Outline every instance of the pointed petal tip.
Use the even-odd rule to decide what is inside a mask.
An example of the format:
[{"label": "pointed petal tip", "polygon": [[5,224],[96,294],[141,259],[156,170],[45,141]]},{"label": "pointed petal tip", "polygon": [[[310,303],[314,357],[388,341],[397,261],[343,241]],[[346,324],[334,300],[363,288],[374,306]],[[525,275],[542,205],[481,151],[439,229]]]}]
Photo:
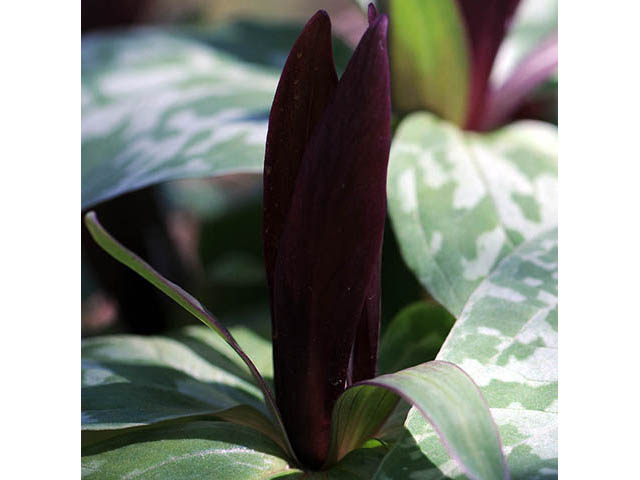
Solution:
[{"label": "pointed petal tip", "polygon": [[370,26],[373,22],[374,22],[378,15],[377,9],[376,8],[372,1],[368,6],[368,21]]},{"label": "pointed petal tip", "polygon": [[377,33],[385,38],[386,38],[388,27],[388,16],[385,14],[379,14],[374,18],[370,20],[369,29],[376,30],[376,34]]},{"label": "pointed petal tip", "polygon": [[326,10],[320,9],[311,17],[307,23],[307,25],[308,25],[317,21],[325,21],[330,23],[330,19],[329,15]]},{"label": "pointed petal tip", "polygon": [[316,12],[307,22],[303,30],[303,33],[312,29],[319,28],[319,29],[331,31],[331,21],[329,16],[326,11],[321,9]]}]

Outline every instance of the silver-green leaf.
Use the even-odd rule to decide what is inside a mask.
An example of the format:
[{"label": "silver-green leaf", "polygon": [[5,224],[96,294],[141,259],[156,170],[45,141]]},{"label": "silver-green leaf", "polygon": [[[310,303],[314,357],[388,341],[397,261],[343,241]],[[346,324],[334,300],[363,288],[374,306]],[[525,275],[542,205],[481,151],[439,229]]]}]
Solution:
[{"label": "silver-green leaf", "polygon": [[464,132],[430,114],[418,113],[409,116],[400,124],[391,148],[388,182],[389,211],[404,259],[433,297],[455,316],[459,316],[472,292],[500,261],[522,243],[557,225],[557,127],[539,122],[519,122],[487,135]]},{"label": "silver-green leaf", "polygon": [[[417,114],[407,118],[400,126],[392,148],[388,189],[391,215],[405,260],[429,292],[458,319],[437,358],[460,365],[479,386],[486,398],[500,431],[508,464],[514,478],[556,478],[557,468],[557,129],[550,125],[533,122],[519,122],[487,135],[464,132],[427,114]],[[426,478],[456,477],[462,472],[439,445],[436,434],[417,411],[411,411],[406,422],[407,434],[385,459],[376,478],[397,478],[398,467],[412,464]]]},{"label": "silver-green leaf", "polygon": [[115,335],[91,338],[82,342],[82,430],[106,430],[126,428],[152,424],[167,420],[217,412],[241,405],[248,405],[269,416],[260,391],[247,376],[244,371],[208,345],[202,343],[200,348],[208,350],[208,359],[202,358],[202,353],[183,340],[167,337],[145,337],[130,335]]},{"label": "silver-green leaf", "polygon": [[[502,261],[472,294],[437,358],[454,362],[464,368],[479,386],[488,402],[502,438],[509,468],[514,478],[557,478],[557,230],[554,229],[524,243]],[[462,471],[440,446],[435,432],[416,411],[411,411],[405,425],[408,432],[385,459],[378,473],[377,479],[402,478],[398,473],[401,466],[407,466],[413,471],[421,471],[425,478],[440,478],[457,477]],[[417,456],[418,451],[423,453],[424,458]]]},{"label": "silver-green leaf", "polygon": [[214,478],[220,480],[264,480],[290,471],[290,467],[276,444],[252,429],[223,422],[192,422],[183,424],[140,431],[128,432],[124,435],[111,438],[82,450],[82,478],[89,480],[137,479],[144,480],[175,480],[199,478]]},{"label": "silver-green leaf", "polygon": [[183,178],[207,177],[232,172],[261,172],[268,114],[278,78],[278,69],[254,65],[204,43],[165,31],[145,28],[122,32],[93,34],[84,37],[82,44],[82,209],[117,195],[155,183]]}]

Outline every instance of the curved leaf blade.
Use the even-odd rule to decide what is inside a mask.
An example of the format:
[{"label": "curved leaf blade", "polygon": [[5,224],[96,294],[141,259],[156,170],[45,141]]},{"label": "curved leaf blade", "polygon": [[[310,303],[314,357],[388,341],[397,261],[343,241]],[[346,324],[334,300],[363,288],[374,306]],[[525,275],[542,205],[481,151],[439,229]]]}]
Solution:
[{"label": "curved leaf blade", "polygon": [[[98,439],[121,434],[118,430],[146,427],[161,423],[190,421],[200,418],[210,419],[215,418],[254,428],[285,448],[277,429],[268,418],[269,414],[259,389],[255,387],[245,365],[236,360],[237,356],[225,343],[212,341],[219,338],[204,327],[188,327],[170,337],[142,337],[130,335],[103,336],[84,340],[82,347],[82,440],[84,446]],[[241,340],[245,346],[248,339],[253,346],[269,343],[240,328]],[[270,348],[262,348],[265,357],[270,360]]]},{"label": "curved leaf blade", "polygon": [[[471,297],[438,356],[439,359],[454,361],[463,367],[478,384],[488,402],[503,439],[509,467],[514,478],[557,478],[557,391],[558,387],[557,364],[557,230],[554,229],[524,243],[501,262],[498,266],[478,287]],[[393,449],[380,467],[380,478],[404,478],[393,475],[400,466],[407,466],[435,479],[454,477],[460,473],[439,445],[435,433],[416,411],[411,411],[406,424],[409,433]],[[425,465],[415,464],[416,450],[420,450],[429,461]]]},{"label": "curved leaf blade", "polygon": [[133,432],[106,440],[82,450],[82,477],[91,480],[122,478],[152,479],[157,480],[168,479],[174,480],[198,478],[210,478],[236,480],[260,480],[275,476],[290,469],[281,450],[273,442],[251,429],[223,422],[193,422],[181,425]]},{"label": "curved leaf blade", "polygon": [[125,32],[93,34],[84,37],[82,43],[82,209],[114,196],[158,182],[185,178],[206,177],[234,172],[261,172],[268,113],[278,77],[278,69],[260,67],[200,42],[158,30],[141,28]]},{"label": "curved leaf blade", "polygon": [[491,134],[483,135],[463,132],[452,125],[426,113],[417,113],[407,117],[399,127],[392,146],[388,182],[389,212],[404,259],[433,297],[456,317],[460,315],[467,300],[480,283],[500,261],[522,243],[557,225],[557,127],[537,122],[518,122]]},{"label": "curved leaf blade", "polygon": [[[407,118],[400,127],[392,150],[389,187],[390,211],[404,258],[425,287],[458,319],[438,357],[458,364],[471,375],[485,395],[501,433],[509,466],[514,477],[538,476],[553,479],[557,474],[557,130],[551,125],[533,122],[518,122],[489,135],[466,134],[424,113]],[[435,433],[416,411],[411,411],[406,424],[410,431],[385,460],[379,473],[381,478],[392,478],[396,467],[411,464],[418,448],[429,459],[421,474],[440,478],[459,475],[460,471],[439,444]]]},{"label": "curved leaf blade", "polygon": [[[384,375],[363,382],[347,390],[337,402],[332,421],[332,461],[334,461],[372,436],[382,425],[394,408],[399,397],[416,407],[428,422],[435,428],[441,441],[451,456],[471,479],[508,479],[509,474],[503,454],[499,435],[486,403],[478,388],[467,374],[454,364],[441,361],[433,361],[392,374]],[[399,469],[398,473],[407,474],[407,469]]]},{"label": "curved leaf blade", "polygon": [[354,385],[346,390],[339,398],[334,407],[332,417],[330,451],[325,465],[332,465],[344,458],[348,453],[358,448],[378,432],[399,401],[399,397],[392,392],[369,385]]},{"label": "curved leaf blade", "polygon": [[267,480],[276,478],[290,480],[302,479],[333,480],[367,480],[373,476],[388,449],[376,442],[351,452],[337,464],[326,470],[317,472],[304,472],[287,463],[281,450],[267,438],[252,430],[222,422],[199,421],[180,425],[154,427],[144,430],[128,431],[119,436],[107,438],[82,450],[82,477],[92,480],[123,478],[133,478],[163,480],[174,480],[198,478]]},{"label": "curved leaf blade", "polygon": [[291,447],[278,409],[272,394],[264,379],[253,363],[230,333],[200,302],[178,286],[163,277],[148,264],[134,253],[127,249],[111,236],[99,223],[95,212],[90,212],[85,215],[85,223],[94,240],[110,255],[140,275],[172,299],[199,320],[218,334],[236,353],[243,361],[251,373],[256,383],[261,390],[265,401],[277,425],[290,454],[295,460],[295,455]]}]

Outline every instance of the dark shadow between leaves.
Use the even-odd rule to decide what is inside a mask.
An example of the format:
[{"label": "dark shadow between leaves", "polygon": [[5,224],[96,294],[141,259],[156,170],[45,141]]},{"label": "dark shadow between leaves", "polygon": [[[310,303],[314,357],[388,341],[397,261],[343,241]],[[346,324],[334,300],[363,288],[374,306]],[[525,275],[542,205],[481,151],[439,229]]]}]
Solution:
[{"label": "dark shadow between leaves", "polygon": [[[401,456],[402,466],[397,468],[389,469],[389,471],[399,472],[398,471],[406,472],[406,478],[419,478],[422,480],[453,480],[449,477],[445,476],[437,466],[424,454],[407,428],[403,426],[399,437],[402,444],[402,454]],[[386,458],[387,462],[383,462],[377,472],[386,471],[385,466],[389,462]],[[417,472],[421,473],[419,477],[415,477]],[[389,452],[393,455],[394,449]]]}]

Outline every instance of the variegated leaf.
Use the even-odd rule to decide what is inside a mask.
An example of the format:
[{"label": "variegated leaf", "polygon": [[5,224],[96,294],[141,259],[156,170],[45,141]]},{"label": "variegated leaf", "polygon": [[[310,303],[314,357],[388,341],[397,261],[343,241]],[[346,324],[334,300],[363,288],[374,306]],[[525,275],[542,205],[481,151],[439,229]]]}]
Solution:
[{"label": "variegated leaf", "polygon": [[[465,133],[426,114],[418,114],[407,119],[400,127],[392,152],[389,185],[390,211],[405,259],[431,294],[459,318],[437,357],[460,365],[478,384],[487,400],[498,425],[513,478],[555,478],[557,473],[557,136],[555,127],[531,122],[518,123],[486,136]],[[386,458],[375,479],[402,478],[397,472],[402,465],[419,472],[420,478],[458,477],[462,473],[438,444],[437,436],[416,411],[411,411],[405,425],[409,432]]]},{"label": "variegated leaf", "polygon": [[[497,430],[486,403],[478,388],[460,368],[449,362],[432,361],[391,374],[382,375],[362,382],[346,390],[336,403],[332,420],[332,438],[329,462],[339,459],[352,448],[356,447],[372,435],[376,435],[380,427],[393,411],[399,397],[411,404],[423,415],[424,421],[432,425],[437,432],[442,444],[457,462],[459,467],[475,480],[492,480],[509,478]],[[421,470],[408,463],[407,468],[398,468],[397,473],[419,475]]]},{"label": "variegated leaf", "polygon": [[[146,337],[130,335],[102,336],[84,340],[82,346],[82,430],[111,430],[149,425],[169,420],[218,413],[245,404],[269,417],[260,391],[253,383],[247,368],[236,357],[235,352],[207,328],[198,326],[187,328],[167,337]],[[253,346],[252,351],[264,363],[270,362],[270,344],[245,329],[235,330],[243,344]]]},{"label": "variegated leaf", "polygon": [[184,424],[139,431],[128,432],[121,436],[116,436],[82,450],[82,478],[97,480],[126,479],[175,479],[210,478],[236,480],[256,480],[272,478],[291,470],[281,450],[269,439],[248,428],[221,422],[192,422]]},{"label": "variegated leaf", "polygon": [[275,68],[255,65],[198,41],[154,29],[135,29],[128,32],[94,34],[83,38],[82,47],[82,205],[83,209],[114,196],[161,181],[217,175],[232,172],[261,172],[268,114],[279,73]]},{"label": "variegated leaf", "polygon": [[[557,390],[558,386],[557,363],[557,230],[554,229],[524,243],[505,259],[480,285],[469,299],[459,319],[437,358],[457,363],[476,381],[486,398],[499,429],[511,474],[514,479],[557,478]],[[417,411],[411,411],[405,425],[409,432],[386,458],[375,479],[404,478],[396,474],[403,465],[420,472],[420,478],[458,478],[460,471],[439,444],[437,436]]]},{"label": "variegated leaf", "polygon": [[350,453],[341,462],[322,472],[304,472],[287,461],[283,452],[274,442],[252,429],[227,423],[211,421],[196,421],[175,425],[154,427],[144,430],[127,431],[91,445],[82,449],[82,478],[94,480],[130,479],[176,480],[200,478],[239,480],[296,479],[339,480],[369,480],[378,467],[387,449],[376,442]]},{"label": "variegated leaf", "polygon": [[464,132],[454,126],[427,113],[417,113],[406,118],[399,127],[391,149],[388,183],[389,211],[404,259],[435,299],[458,318],[472,293],[500,261],[526,240],[557,226],[557,127],[537,122],[517,122],[487,136]]}]

